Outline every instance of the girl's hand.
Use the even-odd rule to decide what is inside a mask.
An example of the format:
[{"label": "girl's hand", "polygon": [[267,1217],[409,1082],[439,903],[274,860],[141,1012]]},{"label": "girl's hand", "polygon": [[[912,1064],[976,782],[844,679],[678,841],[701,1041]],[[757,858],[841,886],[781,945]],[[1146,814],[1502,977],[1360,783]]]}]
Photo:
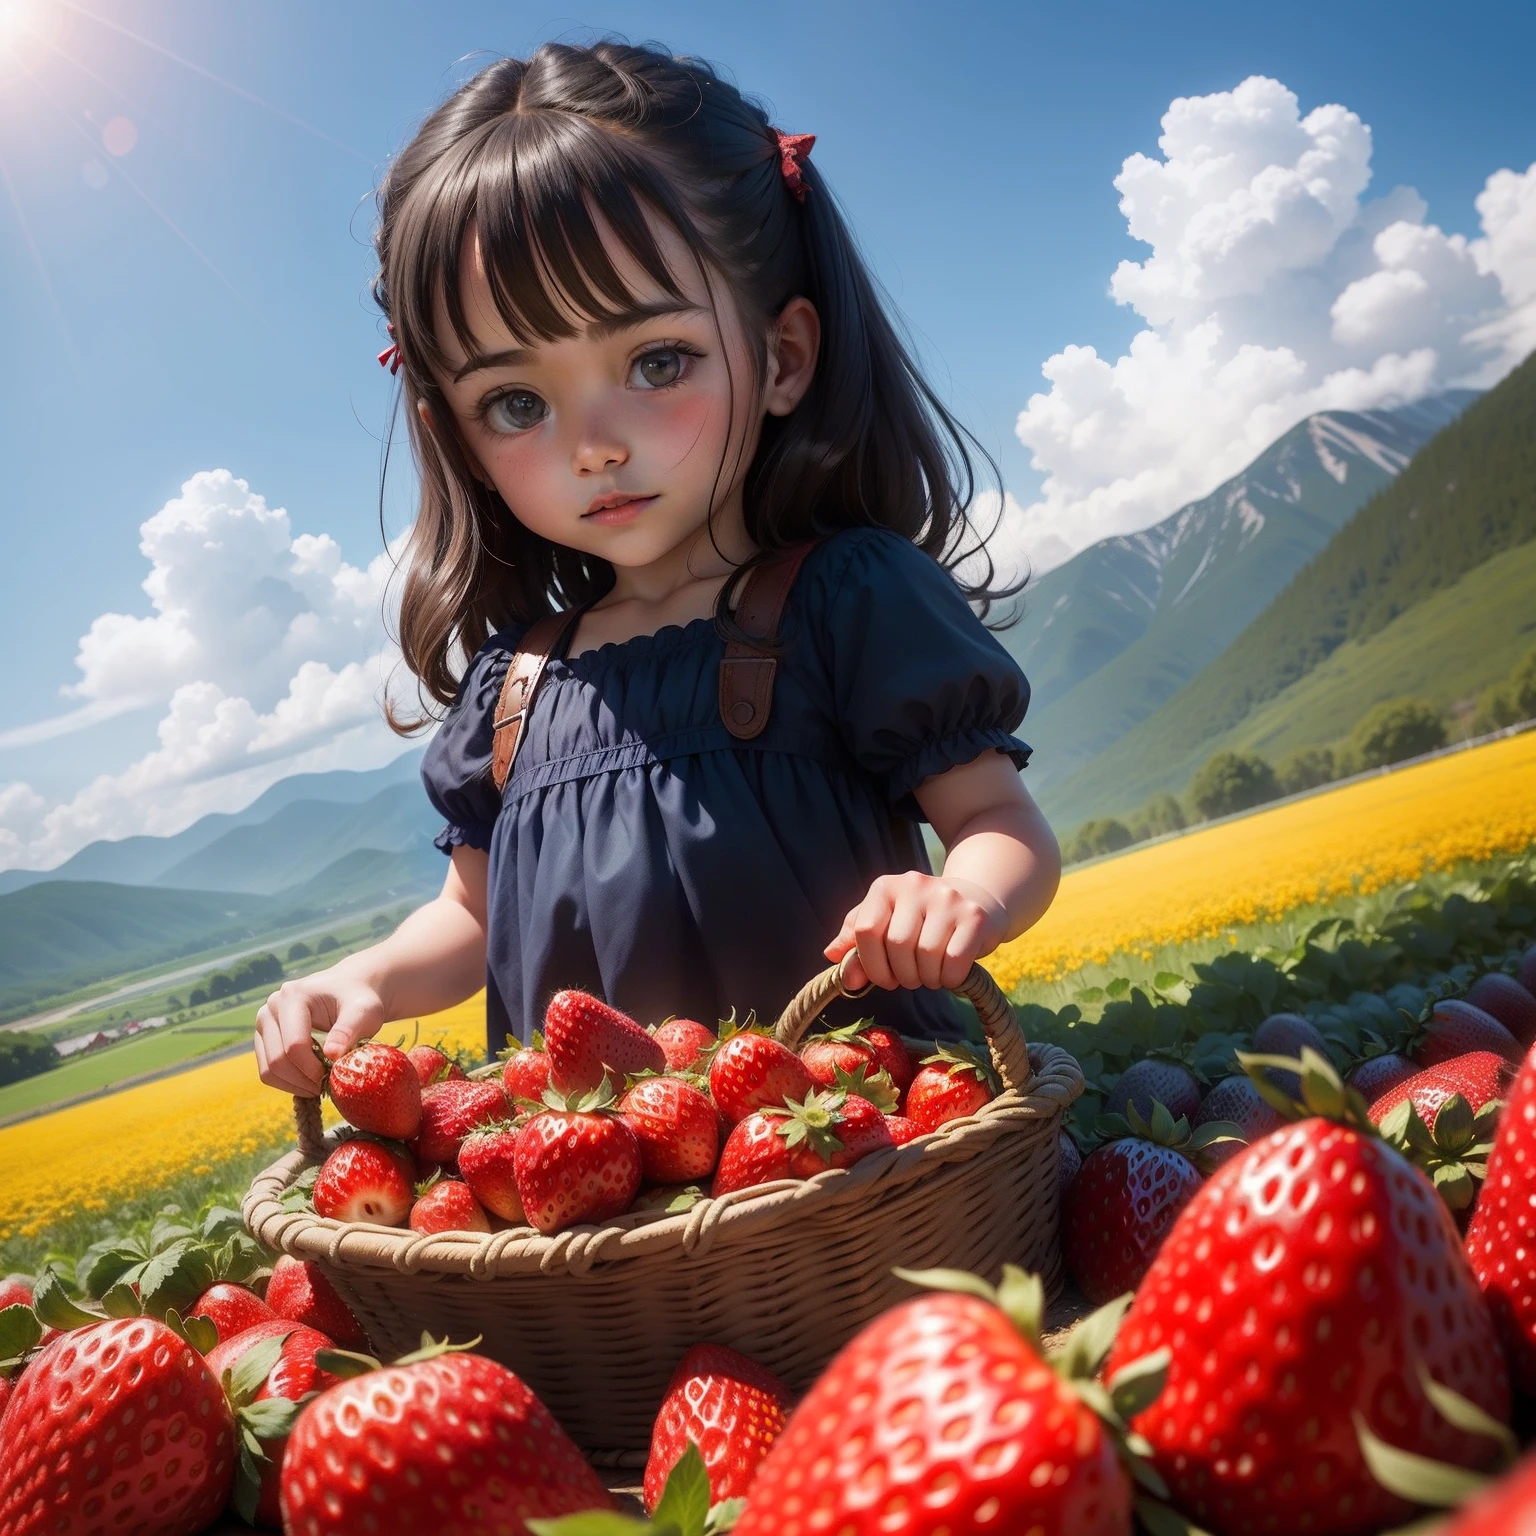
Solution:
[{"label": "girl's hand", "polygon": [[885,989],[956,988],[976,959],[1007,937],[1008,913],[1000,900],[975,883],[911,871],[877,878],[862,902],[847,915],[839,935],[824,951],[828,959],[837,962],[856,950],[845,971],[846,982],[856,989],[867,981]]},{"label": "girl's hand", "polygon": [[329,970],[286,982],[270,996],[257,1014],[254,1046],[262,1083],[299,1097],[319,1097],[323,1071],[314,1051],[311,1030],[327,1030],[323,1054],[333,1061],[355,1044],[374,1035],[385,1021],[385,1008],[375,988],[335,966]]}]

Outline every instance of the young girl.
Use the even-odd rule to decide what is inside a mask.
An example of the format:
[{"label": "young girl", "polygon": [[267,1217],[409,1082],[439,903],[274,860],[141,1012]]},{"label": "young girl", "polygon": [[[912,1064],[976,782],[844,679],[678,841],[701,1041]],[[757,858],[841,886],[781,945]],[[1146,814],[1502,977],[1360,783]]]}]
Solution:
[{"label": "young girl", "polygon": [[[1013,735],[1027,708],[1027,680],[967,604],[989,596],[952,575],[973,482],[965,439],[904,352],[804,137],[779,134],[759,108],[701,63],[607,41],[590,48],[556,45],[487,67],[430,117],[390,170],[380,195],[378,300],[389,321],[422,488],[399,616],[402,651],[426,696],[449,707],[422,768],[451,862],[443,890],[383,943],[276,991],[259,1013],[255,1046],[264,1082],[295,1094],[319,1091],[311,1028],[325,1028],[331,1058],[387,1022],[445,1008],[486,985],[490,1048],[533,1033],[555,989],[586,988],[638,1019],[775,1016],[827,959],[889,994],[857,1009],[917,1037],[955,1036],[960,1022],[948,992],[975,960],[1040,918],[1060,875],[1055,839],[1018,778],[1030,750]],[[948,851],[942,878],[930,874],[918,823],[927,820]]]}]

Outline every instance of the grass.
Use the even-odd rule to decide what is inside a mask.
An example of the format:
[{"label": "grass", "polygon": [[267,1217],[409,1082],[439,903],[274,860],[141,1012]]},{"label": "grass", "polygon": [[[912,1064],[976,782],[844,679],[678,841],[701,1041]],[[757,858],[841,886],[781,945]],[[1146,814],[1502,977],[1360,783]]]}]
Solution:
[{"label": "grass", "polygon": [[0,1088],[0,1119],[37,1110],[215,1051],[250,1036],[259,1004],[249,1000],[188,1024],[167,1026],[88,1053],[41,1074]]}]

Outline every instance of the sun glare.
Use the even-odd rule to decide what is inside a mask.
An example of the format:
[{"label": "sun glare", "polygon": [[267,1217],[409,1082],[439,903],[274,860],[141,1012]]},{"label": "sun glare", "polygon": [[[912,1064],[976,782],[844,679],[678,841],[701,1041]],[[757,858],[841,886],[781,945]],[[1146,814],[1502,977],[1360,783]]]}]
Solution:
[{"label": "sun glare", "polygon": [[24,74],[34,74],[42,68],[63,40],[71,18],[66,8],[54,0],[0,0],[0,88]]}]

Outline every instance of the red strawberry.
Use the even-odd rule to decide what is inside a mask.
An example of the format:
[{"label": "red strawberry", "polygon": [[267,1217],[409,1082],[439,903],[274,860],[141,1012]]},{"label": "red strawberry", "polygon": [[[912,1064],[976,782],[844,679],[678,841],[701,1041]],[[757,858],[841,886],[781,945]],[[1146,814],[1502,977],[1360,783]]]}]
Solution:
[{"label": "red strawberry", "polygon": [[913,1070],[905,1045],[894,1032],[865,1020],[819,1035],[802,1045],[800,1055],[814,1081],[824,1087],[836,1087],[838,1070],[852,1075],[864,1067],[870,1075],[883,1070],[891,1079],[898,1093],[905,1090],[912,1080]]},{"label": "red strawberry", "polygon": [[248,1450],[242,1455],[234,1502],[250,1520],[276,1529],[281,1525],[279,1473],[287,1438],[297,1414],[246,1413],[251,1403],[282,1399],[294,1404],[335,1384],[337,1378],[317,1367],[316,1351],[335,1348],[333,1341],[320,1332],[273,1317],[217,1345],[206,1357],[209,1369],[224,1386],[241,1432],[248,1428],[256,1438],[264,1460],[258,1461]]},{"label": "red strawberry", "polygon": [[218,1381],[198,1351],[157,1320],[131,1316],[88,1325],[59,1336],[39,1354],[15,1383],[6,1413],[7,1425],[26,1425],[26,1432],[7,1436],[0,1480],[0,1530],[9,1536],[137,1530],[163,1536],[190,1536],[211,1523],[228,1501],[236,1468],[236,1433],[233,1415]]},{"label": "red strawberry", "polygon": [[[1480,1466],[1498,1452],[1493,1441],[1453,1428],[1430,1402],[1416,1374],[1419,1367],[1502,1421],[1509,1413],[1508,1379],[1496,1336],[1461,1253],[1455,1226],[1427,1179],[1372,1133],[1315,1115],[1269,1135],[1215,1173],[1179,1215],[1139,1288],[1109,1358],[1107,1371],[1163,1347],[1171,1351],[1166,1387],[1135,1420],[1182,1514],[1218,1532],[1307,1530],[1357,1536],[1403,1516],[1409,1507],[1374,1481],[1359,1447],[1357,1420],[1395,1447],[1462,1465]],[[1309,1108],[1357,1116],[1361,1107],[1315,1057],[1303,1086]]]},{"label": "red strawberry", "polygon": [[1174,1123],[1165,1108],[1154,1101],[1152,1123],[1143,1122],[1133,1106],[1128,1111],[1136,1133],[1101,1145],[1087,1156],[1067,1195],[1063,1216],[1063,1239],[1068,1266],[1086,1298],[1099,1305],[1137,1287],[1174,1220],[1204,1182],[1201,1174],[1184,1151],[1192,1150],[1187,1119]]},{"label": "red strawberry", "polygon": [[716,1165],[720,1143],[718,1121],[714,1105],[702,1091],[677,1077],[665,1076],[642,1079],[626,1093],[617,1106],[639,1142],[644,1181],[659,1184],[684,1184],[709,1177]]},{"label": "red strawberry", "polygon": [[523,1046],[517,1042],[512,1042],[503,1067],[503,1089],[510,1100],[540,1103],[550,1084],[551,1065],[549,1055],[542,1047],[542,1036],[535,1033],[533,1046]]},{"label": "red strawberry", "polygon": [[745,1030],[729,1035],[711,1056],[708,1073],[709,1089],[714,1102],[733,1126],[758,1109],[781,1106],[791,1099],[800,1101],[816,1087],[801,1058],[763,1031]]},{"label": "red strawberry", "polygon": [[266,1304],[280,1317],[304,1324],[330,1336],[344,1349],[367,1348],[367,1341],[360,1324],[315,1261],[298,1259],[291,1255],[282,1255],[275,1261],[266,1291]]},{"label": "red strawberry", "polygon": [[474,1196],[487,1211],[506,1221],[522,1224],[525,1218],[515,1179],[515,1158],[518,1132],[510,1127],[490,1126],[470,1134],[461,1145],[458,1162],[460,1174]]},{"label": "red strawberry", "polygon": [[783,1119],[762,1110],[748,1115],[733,1127],[722,1148],[711,1191],[716,1196],[785,1179],[804,1177],[794,1172],[792,1154],[780,1131]]},{"label": "red strawberry", "polygon": [[1373,1102],[1383,1094],[1415,1075],[1419,1068],[1398,1052],[1385,1052],[1364,1060],[1354,1067],[1347,1079],[1350,1086],[1355,1088],[1368,1103]]},{"label": "red strawberry", "polygon": [[568,1436],[524,1382],[506,1368],[478,1354],[458,1353],[406,1360],[338,1384],[305,1407],[290,1436],[281,1474],[283,1529],[291,1536],[318,1536],[375,1530],[456,1533],[497,1531],[526,1536],[528,1520],[614,1506],[614,1501]]},{"label": "red strawberry", "polygon": [[364,1222],[387,1226],[403,1225],[411,1207],[416,1170],[406,1155],[369,1139],[355,1139],[343,1143],[327,1157],[316,1179],[313,1192],[314,1209],[319,1216],[351,1223]]},{"label": "red strawberry", "polygon": [[452,1231],[490,1232],[490,1223],[484,1210],[464,1182],[452,1179],[440,1179],[427,1187],[410,1208],[409,1225],[411,1230],[420,1233],[436,1233]]},{"label": "red strawberry", "polygon": [[1536,1536],[1536,1452],[1527,1455],[1517,1466],[1466,1504],[1451,1523],[1437,1528],[1437,1536]]},{"label": "red strawberry", "polygon": [[462,1068],[439,1047],[425,1044],[418,1044],[410,1048],[406,1054],[417,1075],[421,1087],[425,1088],[437,1082],[449,1080],[462,1080],[465,1075]]},{"label": "red strawberry", "polygon": [[1405,1101],[1411,1102],[1427,1129],[1433,1132],[1441,1106],[1454,1095],[1461,1095],[1474,1113],[1492,1101],[1505,1098],[1516,1069],[1501,1055],[1484,1051],[1471,1053],[1423,1070],[1384,1093],[1370,1104],[1369,1117],[1379,1127],[1392,1110]]},{"label": "red strawberry", "polygon": [[257,1324],[276,1319],[277,1314],[248,1287],[227,1282],[220,1282],[206,1288],[188,1310],[188,1317],[202,1317],[213,1323],[221,1344]]},{"label": "red strawberry", "polygon": [[636,1198],[642,1178],[641,1148],[634,1131],[612,1109],[612,1087],[564,1100],[565,1108],[552,1107],[561,1101],[554,1089],[550,1090],[551,1108],[532,1117],[520,1131],[515,1158],[516,1180],[527,1221],[542,1233],[552,1234],[580,1222],[599,1222],[625,1212]]},{"label": "red strawberry", "polygon": [[551,1065],[550,1083],[563,1093],[588,1092],[599,1087],[606,1073],[620,1085],[623,1079],[646,1071],[659,1073],[666,1069],[666,1057],[661,1045],[634,1020],[584,991],[568,990],[555,993],[546,1009],[543,1034]]},{"label": "red strawberry", "polygon": [[824,1093],[813,1090],[803,1100],[780,1109],[755,1112],[735,1127],[722,1150],[712,1192],[718,1195],[783,1178],[806,1179],[834,1167],[848,1167],[871,1153],[894,1144],[887,1117],[865,1098],[836,1091]]},{"label": "red strawberry", "polygon": [[1521,1046],[1526,1048],[1536,1041],[1536,997],[1517,980],[1500,972],[1491,972],[1477,979],[1467,992],[1466,1003],[1481,1009],[1502,1023]]},{"label": "red strawberry", "polygon": [[1228,1077],[1215,1085],[1202,1102],[1191,1128],[1198,1131],[1216,1120],[1234,1126],[1242,1139],[1214,1143],[1206,1149],[1202,1165],[1209,1169],[1220,1165],[1245,1150],[1244,1143],[1252,1143],[1286,1123],[1285,1117],[1262,1099],[1252,1081],[1245,1075]]},{"label": "red strawberry", "polygon": [[[1132,1515],[1132,1481],[1120,1465],[1115,1436],[1041,1357],[1039,1337],[1040,1288],[1009,1267],[1000,1297],[1008,1311],[977,1295],[937,1294],[902,1303],[870,1323],[836,1356],[797,1408],[761,1463],[734,1536],[878,1536],[886,1532],[907,1536],[1130,1536]],[[1029,1288],[1029,1306],[1012,1301],[1009,1292]],[[1085,1362],[1085,1372],[1098,1367],[1097,1355]]]},{"label": "red strawberry", "polygon": [[0,1309],[14,1305],[24,1305],[31,1306],[33,1301],[33,1289],[23,1276],[12,1275],[0,1280]]},{"label": "red strawberry", "polygon": [[674,1018],[665,1021],[653,1031],[653,1038],[662,1049],[666,1059],[666,1070],[672,1072],[697,1070],[704,1054],[718,1042],[715,1032],[698,1022],[682,1018]]},{"label": "red strawberry", "polygon": [[419,1162],[425,1164],[450,1165],[455,1163],[463,1140],[475,1128],[506,1119],[510,1108],[503,1087],[495,1081],[467,1080],[436,1083],[422,1092],[420,1130],[410,1145]]},{"label": "red strawberry", "polygon": [[1474,1052],[1491,1051],[1518,1065],[1522,1052],[1514,1037],[1497,1019],[1466,1002],[1452,999],[1439,1002],[1423,1031],[1422,1039],[1410,1058],[1422,1069]]},{"label": "red strawberry", "polygon": [[644,1479],[644,1505],[653,1514],[670,1472],[691,1443],[699,1447],[709,1478],[711,1504],[746,1495],[760,1463],[787,1420],[793,1400],[787,1386],[765,1367],[722,1344],[698,1344],[689,1349],[673,1373],[653,1428]]},{"label": "red strawberry", "polygon": [[885,1119],[893,1144],[900,1146],[916,1139],[926,1133],[916,1122],[902,1115],[888,1114]]},{"label": "red strawberry", "polygon": [[1486,1181],[1471,1218],[1465,1251],[1502,1334],[1520,1391],[1536,1395],[1536,1268],[1530,1256],[1536,1249],[1536,1049],[1526,1055],[1508,1099],[1488,1163]]},{"label": "red strawberry", "polygon": [[995,1096],[995,1075],[989,1062],[973,1047],[962,1044],[940,1044],[934,1053],[926,1057],[907,1091],[904,1113],[928,1133],[953,1120],[973,1115]]},{"label": "red strawberry", "polygon": [[[1328,1055],[1326,1041],[1318,1028],[1303,1016],[1288,1012],[1269,1015],[1255,1030],[1252,1046],[1253,1053],[1299,1059],[1303,1050],[1309,1049],[1326,1059]],[[1301,1092],[1299,1075],[1270,1067],[1264,1075],[1294,1099]]]},{"label": "red strawberry", "polygon": [[329,1066],[327,1089],[336,1108],[356,1129],[404,1141],[416,1135],[421,1115],[422,1088],[416,1069],[403,1050],[377,1041],[365,1041],[348,1051]]},{"label": "red strawberry", "polygon": [[1193,1118],[1201,1107],[1201,1088],[1192,1071],[1181,1063],[1159,1058],[1149,1057],[1133,1062],[1121,1075],[1105,1099],[1104,1112],[1123,1116],[1133,1103],[1144,1120],[1151,1118],[1153,1101],[1162,1103],[1174,1118]]}]

